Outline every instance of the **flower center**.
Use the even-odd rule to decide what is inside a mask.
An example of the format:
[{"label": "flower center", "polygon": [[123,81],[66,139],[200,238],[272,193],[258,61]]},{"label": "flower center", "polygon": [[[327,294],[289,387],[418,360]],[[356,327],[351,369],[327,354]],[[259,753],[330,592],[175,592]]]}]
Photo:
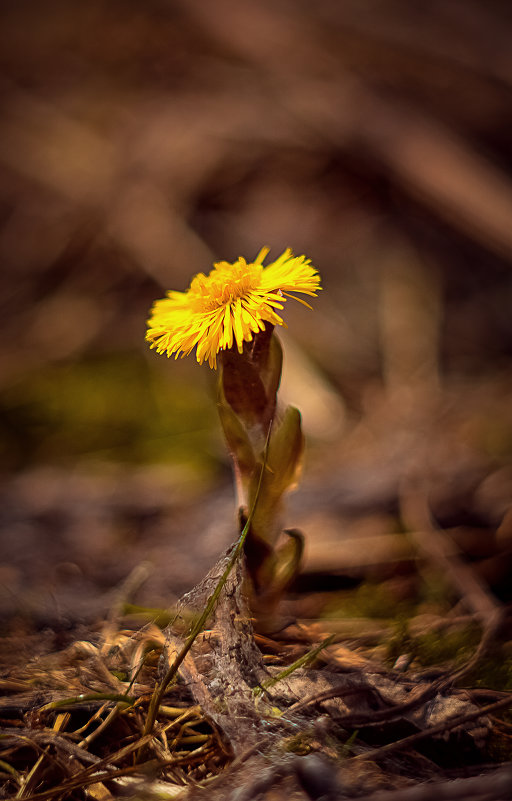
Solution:
[{"label": "flower center", "polygon": [[234,263],[219,262],[207,276],[201,273],[194,278],[189,289],[189,299],[194,310],[201,312],[212,311],[232,303],[236,300],[245,296],[258,286],[262,270],[261,264],[247,264],[243,258]]}]

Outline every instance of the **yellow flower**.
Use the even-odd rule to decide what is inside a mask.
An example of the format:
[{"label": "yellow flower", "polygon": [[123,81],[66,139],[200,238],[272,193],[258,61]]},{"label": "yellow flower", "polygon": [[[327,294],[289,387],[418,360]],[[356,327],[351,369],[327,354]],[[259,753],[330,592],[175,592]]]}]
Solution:
[{"label": "yellow flower", "polygon": [[[287,297],[295,298],[293,292],[314,296],[320,288],[320,275],[305,256],[294,257],[290,249],[286,249],[278,259],[264,268],[263,262],[269,251],[264,247],[252,264],[240,257],[235,263],[218,262],[208,275],[200,273],[194,277],[188,290],[184,292],[169,291],[166,297],[155,302],[148,324],[147,339],[156,350],[169,356],[187,355],[195,348],[198,363],[208,360],[210,367],[215,368],[218,351],[230,349],[235,342],[239,353],[243,351],[243,342],[252,340],[254,333],[264,330],[266,321],[273,325],[286,325],[276,310],[282,310]],[[302,299],[294,298],[308,306]]]}]

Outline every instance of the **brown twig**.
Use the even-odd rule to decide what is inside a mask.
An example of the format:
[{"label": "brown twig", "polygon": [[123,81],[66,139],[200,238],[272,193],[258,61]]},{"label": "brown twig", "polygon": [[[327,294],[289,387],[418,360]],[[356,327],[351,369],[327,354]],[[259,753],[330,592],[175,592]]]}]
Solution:
[{"label": "brown twig", "polygon": [[486,626],[493,625],[496,618],[502,615],[501,605],[471,567],[463,561],[455,543],[449,539],[445,533],[435,525],[430,512],[425,494],[421,492],[410,490],[401,495],[401,510],[402,518],[409,530],[409,536],[423,555],[440,568],[456,589],[470,611]]},{"label": "brown twig", "polygon": [[[308,706],[323,702],[324,701],[336,698],[343,698],[355,695],[370,694],[375,697],[384,704],[384,702],[381,695],[376,688],[362,685],[353,687],[341,686],[334,687],[322,692],[303,699],[295,703],[288,709],[287,714],[294,713]],[[378,714],[378,712],[372,712],[372,715]]]},{"label": "brown twig", "polygon": [[418,742],[428,737],[442,734],[455,728],[487,715],[498,710],[512,705],[512,695],[507,697],[469,713],[457,715],[448,720],[402,739],[385,745],[373,750],[355,756],[350,759],[360,761],[371,760],[376,760],[386,756],[394,752],[402,750],[407,750]]},{"label": "brown twig", "polygon": [[[369,713],[349,714],[340,718],[344,723],[358,725],[365,723],[380,723],[394,719],[416,708],[437,694],[441,687],[441,682],[436,682],[404,703],[390,706],[385,709],[373,710]],[[335,687],[321,693],[302,700],[293,705],[287,712],[295,712],[309,705],[335,698],[341,698],[371,690],[373,695],[383,699],[375,688],[365,687],[354,688],[340,687]]]},{"label": "brown twig", "polygon": [[425,494],[419,491],[411,489],[403,493],[401,499],[401,508],[402,518],[409,531],[409,536],[428,560],[438,567],[451,582],[468,608],[480,622],[483,628],[482,636],[476,652],[464,666],[452,672],[448,678],[452,682],[459,681],[462,677],[470,673],[488,650],[502,624],[504,616],[503,607],[471,567],[463,561],[456,546],[441,529],[437,527],[432,519]]}]

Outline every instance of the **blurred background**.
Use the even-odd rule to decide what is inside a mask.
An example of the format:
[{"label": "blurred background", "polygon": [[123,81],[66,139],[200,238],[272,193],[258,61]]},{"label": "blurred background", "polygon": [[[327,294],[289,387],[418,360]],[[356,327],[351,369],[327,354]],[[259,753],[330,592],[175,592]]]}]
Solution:
[{"label": "blurred background", "polygon": [[[420,488],[439,526],[448,532],[497,597],[509,600],[512,486],[512,142],[512,8],[508,2],[378,0],[306,1],[90,0],[86,2],[3,0],[0,12],[0,90],[1,412],[0,599],[3,632],[65,627],[103,615],[127,578],[126,594],[141,603],[164,607],[201,577],[236,534],[230,468],[215,415],[215,374],[190,358],[175,363],[151,352],[143,340],[149,308],[168,289],[186,289],[192,276],[219,259],[253,258],[265,244],[275,259],[286,246],[309,257],[322,274],[324,290],[310,311],[288,302],[283,398],[301,407],[308,443],[302,487],[291,499],[287,523],[302,528],[308,540],[304,575],[297,588],[319,598],[374,582],[387,585],[390,610],[418,595],[414,550],[404,534],[403,498]],[[304,615],[315,615],[323,604],[304,604]]]}]

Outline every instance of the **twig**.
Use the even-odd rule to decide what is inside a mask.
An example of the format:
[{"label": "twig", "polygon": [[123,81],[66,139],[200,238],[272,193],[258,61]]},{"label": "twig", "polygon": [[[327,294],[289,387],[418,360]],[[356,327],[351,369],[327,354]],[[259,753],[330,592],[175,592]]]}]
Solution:
[{"label": "twig", "polygon": [[428,737],[444,733],[464,724],[484,716],[498,710],[512,705],[512,694],[508,698],[503,698],[496,702],[480,708],[475,711],[470,713],[457,715],[442,723],[411,735],[402,739],[385,745],[373,750],[352,757],[351,760],[363,761],[370,760],[372,761],[384,757],[393,752],[403,750],[407,750],[416,743]]},{"label": "twig", "polygon": [[[386,709],[374,710],[368,713],[351,714],[340,716],[339,720],[348,724],[359,725],[365,723],[380,723],[394,719],[401,715],[414,709],[437,694],[440,688],[440,683],[433,683],[426,689],[404,703],[390,706]],[[351,687],[342,686],[333,688],[295,703],[288,711],[288,713],[295,712],[307,706],[335,698],[342,698],[357,694],[370,693],[384,703],[382,696],[377,689],[369,686]]]},{"label": "twig", "polygon": [[469,609],[482,624],[483,633],[477,650],[465,665],[451,673],[447,679],[451,682],[458,681],[472,670],[488,650],[502,624],[504,617],[503,607],[471,567],[462,560],[455,544],[447,538],[443,531],[436,527],[431,515],[425,495],[418,491],[409,490],[401,496],[401,510],[403,521],[409,529],[409,535],[419,549],[427,558],[441,569],[443,573],[452,583]]},{"label": "twig", "polygon": [[[295,703],[287,710],[287,714],[294,713],[308,706],[332,699],[337,698],[343,698],[355,695],[360,695],[366,693],[371,693],[374,697],[378,697],[381,702],[382,697],[376,688],[363,685],[350,687],[344,685],[331,688],[327,690],[301,700]],[[373,716],[377,712],[372,712]]]},{"label": "twig", "polygon": [[469,609],[480,619],[484,626],[490,625],[502,612],[501,605],[471,567],[464,563],[454,542],[448,539],[445,533],[434,524],[425,495],[421,492],[410,490],[401,496],[401,512],[403,520],[409,530],[408,536],[412,539],[417,547],[428,559],[441,568],[443,572],[453,584]]}]

